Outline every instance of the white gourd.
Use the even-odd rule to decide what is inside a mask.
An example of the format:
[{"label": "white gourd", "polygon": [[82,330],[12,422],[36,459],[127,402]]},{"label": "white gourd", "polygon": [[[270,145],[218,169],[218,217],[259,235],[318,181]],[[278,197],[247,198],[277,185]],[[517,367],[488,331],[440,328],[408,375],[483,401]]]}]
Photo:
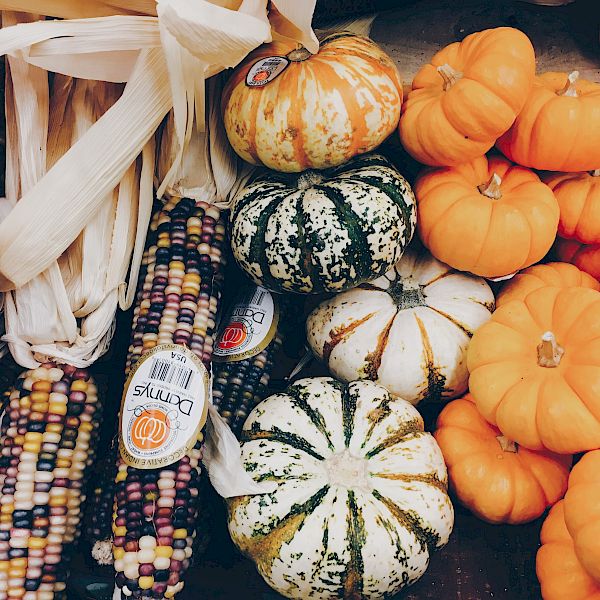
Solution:
[{"label": "white gourd", "polygon": [[345,385],[331,378],[301,379],[282,393],[270,397],[255,408],[245,423],[242,438],[242,460],[255,481],[271,481],[277,484],[275,491],[269,494],[229,499],[229,529],[235,544],[255,562],[260,573],[269,585],[288,598],[327,600],[388,597],[421,577],[428,565],[430,553],[447,542],[453,526],[453,509],[447,494],[447,472],[441,452],[433,437],[423,430],[423,421],[416,409],[373,382],[361,381]]},{"label": "white gourd", "polygon": [[467,389],[468,373],[466,365],[466,350],[471,337],[476,329],[489,319],[494,308],[494,295],[484,279],[454,270],[424,251],[418,252],[413,248],[406,252],[397,264],[382,277],[335,296],[316,307],[307,319],[307,339],[312,352],[325,363],[333,376],[344,381],[367,379],[376,381],[393,393],[416,405],[424,399],[439,401],[461,396]]}]

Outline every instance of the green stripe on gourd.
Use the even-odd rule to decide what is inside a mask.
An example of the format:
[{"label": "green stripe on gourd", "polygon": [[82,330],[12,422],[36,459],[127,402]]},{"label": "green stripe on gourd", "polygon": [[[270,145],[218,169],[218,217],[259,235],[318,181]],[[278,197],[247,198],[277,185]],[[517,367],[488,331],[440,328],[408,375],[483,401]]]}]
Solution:
[{"label": "green stripe on gourd", "polygon": [[236,545],[255,561],[262,576],[279,593],[290,598],[322,600],[341,598],[352,600],[389,597],[422,575],[434,549],[446,543],[453,524],[452,507],[447,495],[447,475],[442,455],[431,435],[423,430],[423,420],[409,403],[393,397],[383,388],[372,382],[354,382],[344,386],[330,377],[299,380],[285,392],[268,398],[251,413],[244,427],[242,458],[250,475],[257,481],[274,481],[278,487],[270,494],[237,498],[229,501],[229,530]]},{"label": "green stripe on gourd", "polygon": [[358,157],[343,166],[323,171],[310,171],[298,175],[262,171],[234,198],[231,214],[232,231],[231,246],[237,262],[255,282],[277,292],[317,293],[325,291],[341,291],[381,276],[398,260],[413,235],[416,223],[415,199],[409,185],[384,157],[376,155]]}]

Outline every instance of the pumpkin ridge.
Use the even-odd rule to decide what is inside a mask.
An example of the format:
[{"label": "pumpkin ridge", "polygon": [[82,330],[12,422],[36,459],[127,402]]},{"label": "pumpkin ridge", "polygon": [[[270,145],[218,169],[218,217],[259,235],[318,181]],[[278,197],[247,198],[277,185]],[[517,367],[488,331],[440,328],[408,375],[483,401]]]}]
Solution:
[{"label": "pumpkin ridge", "polygon": [[422,549],[431,552],[438,546],[440,540],[439,535],[431,529],[424,525],[418,514],[410,510],[403,510],[391,500],[374,489],[372,493],[377,500],[383,504],[401,525],[405,529],[413,534],[421,546]]},{"label": "pumpkin ridge", "polygon": [[[441,373],[439,368],[434,363],[434,357],[430,339],[424,324],[419,317],[415,313],[414,317],[422,337],[424,366],[427,373],[427,386],[423,397],[431,401],[438,401],[442,398],[446,380],[445,376]],[[454,390],[448,390],[449,394]]]},{"label": "pumpkin ridge", "polygon": [[356,394],[351,393],[348,385],[344,387],[342,394],[342,414],[344,438],[346,448],[348,448],[353,434],[354,421],[356,410]]},{"label": "pumpkin ridge", "polygon": [[350,559],[343,574],[344,600],[362,600],[363,596],[364,581],[363,577],[364,571],[364,562],[362,556],[361,550],[364,546],[366,541],[365,524],[362,512],[356,501],[356,497],[354,491],[348,489],[348,496],[347,503],[348,513],[346,518],[348,534],[348,546],[350,553]]},{"label": "pumpkin ridge", "polygon": [[[322,286],[319,284],[320,278],[315,276],[315,266],[312,260],[312,253],[308,251],[305,243],[306,239],[306,223],[307,216],[303,208],[304,202],[304,198],[306,191],[302,191],[299,196],[294,217],[292,221],[297,226],[297,240],[300,251],[304,270],[310,280],[312,292],[318,291],[322,291]],[[313,232],[311,235],[311,245],[314,246],[315,242],[314,238],[316,237]]]},{"label": "pumpkin ridge", "polygon": [[425,474],[415,474],[393,473],[371,473],[371,477],[377,477],[383,479],[395,481],[400,481],[404,483],[409,483],[416,482],[423,483],[435,487],[446,494],[448,486],[441,480],[439,478],[435,472]]},{"label": "pumpkin ridge", "polygon": [[304,393],[295,386],[291,386],[286,390],[286,394],[292,398],[294,406],[306,414],[317,430],[323,435],[327,442],[328,446],[332,451],[335,450],[334,445],[326,428],[325,419],[319,410],[310,406],[306,398],[308,394]]},{"label": "pumpkin ridge", "polygon": [[424,432],[423,423],[419,417],[401,424],[403,425],[386,438],[377,446],[371,450],[366,454],[366,458],[370,459],[385,450],[403,441],[410,436],[416,437]]},{"label": "pumpkin ridge", "polygon": [[287,515],[273,526],[271,530],[266,533],[258,533],[249,538],[236,538],[236,542],[241,552],[255,560],[260,569],[270,576],[272,565],[275,559],[279,554],[283,545],[290,542],[301,527],[306,519],[322,502],[330,488],[326,485],[320,489],[304,503],[293,505]]},{"label": "pumpkin ridge", "polygon": [[459,322],[456,318],[445,312],[441,310],[430,305],[428,305],[425,307],[431,310],[443,317],[449,321],[462,331],[471,339],[473,332],[468,329],[467,326]]},{"label": "pumpkin ridge", "polygon": [[[404,201],[404,197],[400,194],[396,187],[377,178],[371,176],[355,177],[351,176],[344,179],[352,182],[365,184],[373,187],[384,193],[387,197],[391,198],[399,209],[406,223],[409,224],[414,217],[414,211],[410,208],[414,209],[415,204],[409,205]],[[404,185],[406,182],[403,177],[398,177],[390,168],[390,176],[395,178],[396,180]],[[381,165],[382,168],[385,167],[389,168],[389,165]],[[408,191],[408,185],[406,185],[405,191]],[[410,240],[406,241],[408,245]]]},{"label": "pumpkin ridge", "polygon": [[354,330],[374,316],[377,313],[373,312],[363,317],[362,318],[352,322],[344,327],[339,327],[332,329],[329,333],[328,340],[324,343],[323,350],[323,360],[328,362],[331,354],[337,345],[351,335]]},{"label": "pumpkin ridge", "polygon": [[[266,249],[266,231],[269,221],[277,209],[280,200],[279,195],[275,195],[255,221],[257,234],[252,237],[246,260],[250,263],[257,263],[260,267],[263,280],[267,285],[273,285],[277,279],[271,273],[265,249]],[[251,194],[252,198],[248,198],[250,203],[254,199],[254,194]]]},{"label": "pumpkin ridge", "polygon": [[261,430],[259,423],[254,422],[250,430],[243,430],[241,437],[243,442],[262,440],[272,441],[291,446],[296,449],[304,452],[312,456],[318,460],[324,460],[324,457],[318,453],[314,447],[305,439],[293,433],[284,431],[276,426],[269,430]]},{"label": "pumpkin ridge", "polygon": [[381,401],[377,408],[369,412],[366,416],[370,423],[369,429],[368,429],[361,447],[363,450],[371,437],[376,426],[391,414],[390,404],[392,400],[391,396],[389,395]]},{"label": "pumpkin ridge", "polygon": [[432,279],[422,284],[423,287],[425,288],[451,275],[458,273],[455,269],[450,269],[440,274],[439,274]]},{"label": "pumpkin ridge", "polygon": [[378,371],[381,365],[383,354],[385,351],[389,337],[390,332],[400,308],[398,307],[392,317],[378,336],[376,348],[370,353],[365,356],[365,365],[363,368],[363,372],[367,379],[374,381],[378,378]]}]

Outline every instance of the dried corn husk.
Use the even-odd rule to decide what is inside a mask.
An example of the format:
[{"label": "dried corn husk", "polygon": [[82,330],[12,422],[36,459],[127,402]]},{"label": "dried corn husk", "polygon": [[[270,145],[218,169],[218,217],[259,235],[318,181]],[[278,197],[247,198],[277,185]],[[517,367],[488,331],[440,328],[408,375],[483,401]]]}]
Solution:
[{"label": "dried corn husk", "polygon": [[[77,237],[109,191],[113,189],[156,130],[162,119],[172,108],[177,147],[173,157],[175,163],[165,176],[164,189],[175,181],[194,123],[201,131],[203,126],[203,82],[207,77],[236,64],[252,49],[271,38],[266,0],[245,0],[241,3],[198,0],[192,4],[186,0],[160,0],[157,5],[160,17],[111,17],[74,21],[55,21],[22,25],[19,31],[0,31],[0,51],[22,56],[25,61],[70,75],[89,76],[88,68],[96,78],[101,64],[107,81],[123,80],[130,65],[132,46],[140,49],[123,96],[48,172],[21,200],[0,226],[0,291],[18,288],[49,267]],[[298,5],[290,0],[273,0],[284,36],[297,35],[313,49],[317,48],[316,38],[306,23],[310,22],[314,0]],[[43,10],[40,3],[16,2],[21,10]],[[159,33],[161,47],[153,47],[156,38],[150,32],[152,21]],[[189,77],[190,69],[205,64],[196,77]],[[122,51],[126,59],[122,64],[115,58]],[[123,35],[124,22],[129,25],[129,35]],[[33,225],[32,215],[45,217]],[[44,239],[46,243],[41,249],[38,239]]]},{"label": "dried corn husk", "polygon": [[0,10],[19,11],[45,15],[67,19],[87,18],[120,14],[143,15],[156,15],[156,0],[35,0],[14,0],[10,1],[0,1]]}]

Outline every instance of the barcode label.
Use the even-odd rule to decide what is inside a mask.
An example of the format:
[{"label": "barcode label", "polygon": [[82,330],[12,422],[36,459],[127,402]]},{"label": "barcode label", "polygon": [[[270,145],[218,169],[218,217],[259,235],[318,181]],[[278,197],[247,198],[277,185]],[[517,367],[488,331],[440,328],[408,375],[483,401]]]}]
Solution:
[{"label": "barcode label", "polygon": [[193,381],[194,373],[192,369],[163,359],[154,358],[152,364],[150,374],[151,379],[179,387],[180,389],[189,390],[190,386]]},{"label": "barcode label", "polygon": [[249,299],[248,304],[253,305],[261,305],[263,299],[265,295],[265,290],[261,289],[263,288],[258,287],[253,293],[251,291]]}]

